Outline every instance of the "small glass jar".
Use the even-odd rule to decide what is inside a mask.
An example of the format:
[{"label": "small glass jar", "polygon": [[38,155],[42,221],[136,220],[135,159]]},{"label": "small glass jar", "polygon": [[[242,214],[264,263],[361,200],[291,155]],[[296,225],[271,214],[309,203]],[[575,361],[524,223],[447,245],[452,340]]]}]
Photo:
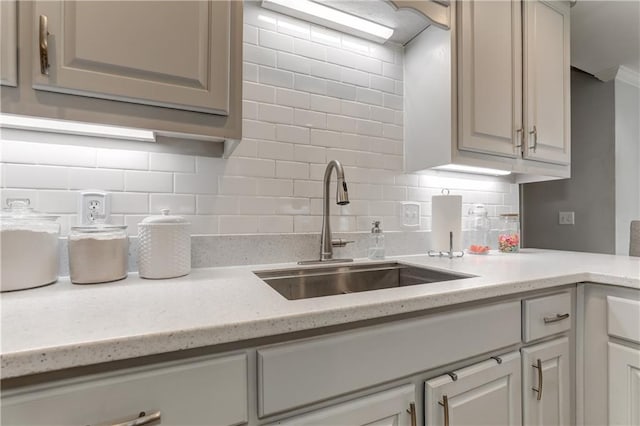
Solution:
[{"label": "small glass jar", "polygon": [[80,226],[72,227],[69,236],[68,243],[70,274],[70,281],[75,284],[88,284],[109,282],[126,278],[128,269],[128,253],[129,243],[126,231],[127,226],[109,225],[100,225]]},{"label": "small glass jar", "polygon": [[504,214],[500,215],[501,223],[498,239],[498,247],[501,253],[515,253],[519,252],[520,246],[520,231],[519,214],[513,213],[511,214]]},{"label": "small glass jar", "polygon": [[467,247],[467,253],[472,254],[486,254],[490,251],[489,242],[490,222],[488,216],[488,212],[483,204],[475,204],[470,208],[468,215],[468,233],[469,243]]}]

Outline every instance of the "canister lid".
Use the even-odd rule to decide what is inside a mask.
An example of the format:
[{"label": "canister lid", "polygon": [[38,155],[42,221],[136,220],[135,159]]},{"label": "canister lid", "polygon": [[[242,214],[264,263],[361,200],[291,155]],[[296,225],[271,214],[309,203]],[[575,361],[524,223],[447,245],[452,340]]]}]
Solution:
[{"label": "canister lid", "polygon": [[123,231],[127,229],[127,225],[121,225],[99,224],[95,224],[97,225],[92,225],[72,226],[70,230],[81,233],[104,233],[118,231]]},{"label": "canister lid", "polygon": [[188,221],[184,217],[175,215],[170,215],[170,209],[161,209],[161,215],[150,216],[144,219],[140,223],[141,225],[156,224],[188,224]]},{"label": "canister lid", "polygon": [[44,213],[37,211],[30,207],[30,199],[26,198],[7,198],[6,201],[7,207],[2,209],[0,216],[3,220],[26,221],[53,221],[58,220],[59,216]]},{"label": "canister lid", "polygon": [[484,216],[488,216],[488,212],[484,204],[474,204],[470,209],[468,213],[470,217],[471,216],[479,217]]}]

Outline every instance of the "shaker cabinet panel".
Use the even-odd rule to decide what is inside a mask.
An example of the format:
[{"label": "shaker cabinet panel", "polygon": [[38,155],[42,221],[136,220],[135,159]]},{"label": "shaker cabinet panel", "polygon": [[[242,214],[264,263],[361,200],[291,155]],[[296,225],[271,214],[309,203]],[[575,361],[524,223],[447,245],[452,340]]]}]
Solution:
[{"label": "shaker cabinet panel", "polygon": [[33,43],[33,74],[33,87],[38,90],[50,91],[225,115],[229,113],[230,20],[230,3],[226,1],[44,1],[36,3],[33,18],[39,44]]},{"label": "shaker cabinet panel", "polygon": [[524,49],[525,101],[527,122],[524,156],[527,159],[563,164],[570,164],[570,46],[569,7],[567,2],[531,0],[523,2],[524,8],[523,20],[525,38]]},{"label": "shaker cabinet panel", "polygon": [[458,3],[460,22],[458,77],[459,81],[459,120],[460,132],[458,146],[460,150],[468,150],[510,157],[519,157],[522,121],[522,62],[521,3],[517,1],[465,1]]},{"label": "shaker cabinet panel", "polygon": [[17,86],[17,74],[18,70],[17,55],[17,9],[16,0],[4,0],[0,2],[0,84],[7,86]]},{"label": "shaker cabinet panel", "polygon": [[521,396],[520,355],[517,351],[500,357],[501,362],[491,359],[433,379],[425,383],[425,426],[454,425],[521,425]]},{"label": "shaker cabinet panel", "polygon": [[608,345],[609,399],[609,425],[640,426],[640,349],[624,346],[610,341]]},{"label": "shaker cabinet panel", "polygon": [[523,425],[555,425],[559,426],[571,424],[570,401],[570,360],[569,340],[566,336],[555,340],[522,349],[523,381]]},{"label": "shaker cabinet panel", "polygon": [[247,399],[247,359],[245,353],[221,358],[203,358],[171,363],[158,367],[133,369],[70,380],[58,383],[54,382],[10,392],[3,392],[0,424],[9,426],[124,424],[139,417],[156,416],[157,420],[143,423],[141,418],[134,424],[191,425],[205,425],[228,426],[246,423],[248,418]]}]

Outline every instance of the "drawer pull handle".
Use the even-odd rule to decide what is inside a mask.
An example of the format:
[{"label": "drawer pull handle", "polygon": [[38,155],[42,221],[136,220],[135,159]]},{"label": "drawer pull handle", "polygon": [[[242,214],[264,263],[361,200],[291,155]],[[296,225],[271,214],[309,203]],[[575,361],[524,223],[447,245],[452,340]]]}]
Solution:
[{"label": "drawer pull handle", "polygon": [[443,395],[443,400],[438,402],[444,409],[444,426],[449,426],[449,408],[448,399],[447,395]]},{"label": "drawer pull handle", "polygon": [[410,418],[411,426],[417,426],[416,408],[415,403],[416,402],[411,402],[408,410],[406,411],[410,414]]},{"label": "drawer pull handle", "polygon": [[49,75],[49,62],[48,39],[48,17],[45,15],[40,15],[39,20],[39,50],[40,62],[41,74],[45,75]]},{"label": "drawer pull handle", "polygon": [[159,421],[161,418],[161,411],[157,411],[147,415],[145,412],[141,412],[138,417],[132,420],[121,423],[114,424],[111,426],[140,426],[147,425],[155,421]]},{"label": "drawer pull handle", "polygon": [[547,324],[553,323],[566,319],[570,317],[570,314],[568,313],[564,313],[566,314],[556,314],[555,317],[544,317],[544,323]]},{"label": "drawer pull handle", "polygon": [[532,387],[533,391],[537,392],[537,400],[540,401],[542,397],[543,385],[543,376],[542,363],[541,359],[537,359],[537,363],[531,366],[536,369],[537,369],[538,377],[538,388]]}]

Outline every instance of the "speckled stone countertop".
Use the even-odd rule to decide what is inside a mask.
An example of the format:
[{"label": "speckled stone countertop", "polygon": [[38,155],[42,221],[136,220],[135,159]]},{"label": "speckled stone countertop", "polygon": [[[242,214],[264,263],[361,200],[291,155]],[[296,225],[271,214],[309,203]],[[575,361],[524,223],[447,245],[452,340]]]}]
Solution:
[{"label": "speckled stone countertop", "polygon": [[293,301],[287,300],[256,277],[251,271],[295,266],[290,264],[195,269],[186,277],[168,280],[143,280],[134,275],[120,282],[88,286],[72,285],[67,278],[47,287],[3,294],[0,298],[1,316],[1,378],[9,378],[67,368],[244,340],[393,315],[579,282],[592,282],[640,289],[640,258],[617,256],[527,249],[518,254],[492,253],[486,256],[467,256],[457,259],[404,256],[388,260],[475,275],[471,278],[437,283]]}]

